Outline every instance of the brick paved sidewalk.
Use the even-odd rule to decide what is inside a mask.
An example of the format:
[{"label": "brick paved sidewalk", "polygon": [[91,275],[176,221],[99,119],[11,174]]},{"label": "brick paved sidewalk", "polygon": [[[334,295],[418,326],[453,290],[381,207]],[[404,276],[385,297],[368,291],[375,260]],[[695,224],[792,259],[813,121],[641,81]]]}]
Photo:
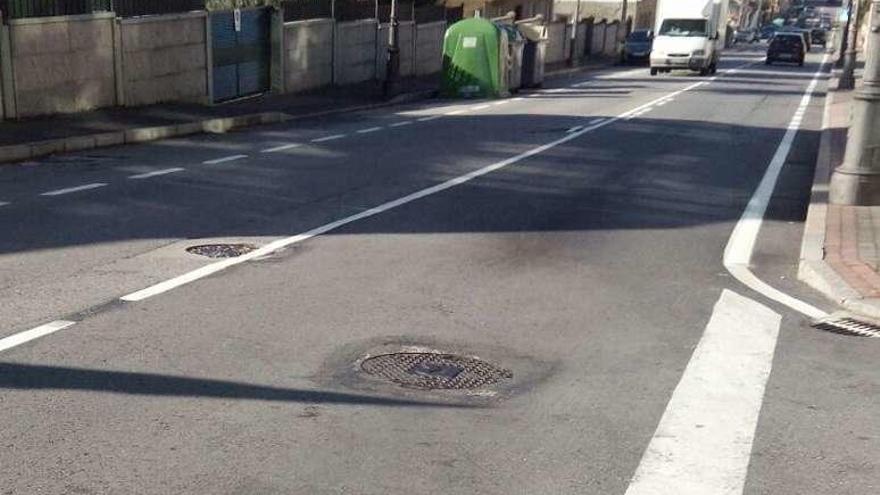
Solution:
[{"label": "brick paved sidewalk", "polygon": [[[852,91],[829,90],[826,105],[825,123],[820,144],[818,160],[806,226],[799,270],[799,278],[847,309],[880,320],[880,235],[880,206],[848,206],[827,204],[829,180],[832,170],[843,162],[852,105]],[[829,88],[836,88],[836,79],[829,81]]]}]

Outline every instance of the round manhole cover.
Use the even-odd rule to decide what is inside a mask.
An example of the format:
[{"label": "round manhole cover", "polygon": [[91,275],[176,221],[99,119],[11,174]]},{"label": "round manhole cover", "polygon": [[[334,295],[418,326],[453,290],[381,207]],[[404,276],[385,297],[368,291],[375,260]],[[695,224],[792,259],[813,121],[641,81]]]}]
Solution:
[{"label": "round manhole cover", "polygon": [[204,245],[193,246],[186,249],[187,252],[198,255],[205,256],[211,258],[230,258],[237,257],[257,249],[257,247],[249,244],[208,244]]},{"label": "round manhole cover", "polygon": [[494,384],[502,380],[513,378],[512,372],[476,358],[448,354],[411,352],[385,354],[367,358],[361,364],[362,370],[368,374],[394,382],[405,387],[423,389],[475,389]]}]

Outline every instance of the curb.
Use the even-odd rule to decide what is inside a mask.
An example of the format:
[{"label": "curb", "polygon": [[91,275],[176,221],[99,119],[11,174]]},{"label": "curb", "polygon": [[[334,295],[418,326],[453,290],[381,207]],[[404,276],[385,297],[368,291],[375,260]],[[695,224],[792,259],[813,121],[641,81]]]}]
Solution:
[{"label": "curb", "polygon": [[849,311],[880,320],[880,299],[864,297],[843,278],[826,260],[826,225],[828,214],[828,192],[832,166],[832,133],[831,112],[836,92],[830,89],[836,85],[836,77],[832,76],[828,83],[829,90],[825,102],[819,149],[802,241],[798,269],[798,279]]},{"label": "curb", "polygon": [[170,138],[203,133],[223,133],[234,129],[258,125],[273,124],[302,119],[313,118],[358,111],[362,111],[398,105],[432,98],[437,94],[437,90],[428,90],[400,95],[387,102],[366,104],[295,115],[279,112],[262,112],[231,117],[222,117],[171,125],[137,128],[69,137],[14,145],[0,146],[0,164],[18,162],[59,153],[63,153],[128,144],[141,143]]}]

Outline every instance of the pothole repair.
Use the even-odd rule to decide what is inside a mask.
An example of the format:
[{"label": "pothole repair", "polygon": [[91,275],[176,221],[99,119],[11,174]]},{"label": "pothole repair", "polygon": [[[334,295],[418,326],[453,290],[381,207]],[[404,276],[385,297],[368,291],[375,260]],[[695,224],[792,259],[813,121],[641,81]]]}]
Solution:
[{"label": "pothole repair", "polygon": [[427,390],[469,390],[483,388],[514,377],[512,372],[477,358],[451,354],[424,352],[401,352],[373,356],[363,360],[360,367],[367,374],[393,382],[404,387]]},{"label": "pothole repair", "polygon": [[220,243],[216,244],[211,244],[199,245],[186,248],[187,253],[194,254],[211,258],[234,258],[253,251],[257,249],[255,245],[241,243],[235,244],[229,244]]}]

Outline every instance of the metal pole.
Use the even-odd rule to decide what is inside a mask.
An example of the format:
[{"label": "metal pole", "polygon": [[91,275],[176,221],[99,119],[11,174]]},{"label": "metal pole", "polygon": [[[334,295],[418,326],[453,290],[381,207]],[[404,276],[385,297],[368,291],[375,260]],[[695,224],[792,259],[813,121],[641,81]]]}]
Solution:
[{"label": "metal pole", "polygon": [[398,92],[399,85],[400,65],[399,30],[398,7],[398,0],[391,0],[391,7],[389,23],[389,34],[388,53],[386,69],[386,77],[383,88],[385,97],[388,98],[395,96]]},{"label": "metal pole", "polygon": [[570,66],[576,65],[577,59],[576,52],[577,46],[577,34],[579,22],[581,0],[577,0],[575,6],[575,10],[572,23],[572,27],[570,49],[568,64]]},{"label": "metal pole", "polygon": [[860,0],[855,0],[852,15],[849,24],[848,46],[845,55],[842,73],[839,79],[838,89],[853,89],[855,86],[854,69],[855,71],[858,39],[858,17]]},{"label": "metal pole", "polygon": [[843,67],[846,49],[847,49],[850,24],[852,20],[853,8],[854,0],[849,0],[847,10],[847,20],[842,32],[840,49],[838,58],[835,65],[839,68]]},{"label": "metal pole", "polygon": [[617,32],[618,50],[620,60],[624,59],[623,58],[623,53],[627,32],[626,26],[627,14],[628,0],[622,0],[621,17]]},{"label": "metal pole", "polygon": [[[847,145],[843,163],[833,172],[830,185],[829,200],[835,204],[880,206],[880,53],[880,0],[872,0],[870,7],[870,30],[868,36],[866,52],[867,56],[862,87],[854,93],[850,128],[847,137]],[[853,36],[851,44],[855,41]]]}]

